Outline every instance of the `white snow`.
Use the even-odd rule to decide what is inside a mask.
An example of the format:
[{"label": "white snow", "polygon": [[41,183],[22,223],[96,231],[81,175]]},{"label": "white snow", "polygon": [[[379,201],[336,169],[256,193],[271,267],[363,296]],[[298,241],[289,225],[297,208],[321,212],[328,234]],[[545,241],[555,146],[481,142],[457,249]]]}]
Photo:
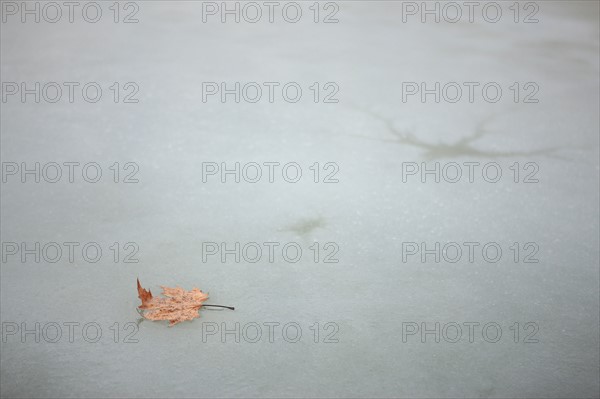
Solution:
[{"label": "white snow", "polygon": [[[76,177],[75,183],[20,182],[18,174],[2,184],[2,243],[98,242],[104,253],[99,263],[88,263],[76,252],[76,261],[21,261],[19,252],[1,264],[1,393],[5,397],[599,397],[599,2],[539,1],[538,24],[513,23],[511,13],[494,25],[479,18],[473,23],[402,23],[402,2],[339,1],[338,24],[312,23],[311,2],[301,2],[304,12],[301,22],[220,23],[217,16],[202,23],[202,1],[138,1],[137,24],[114,23],[107,2],[101,22],[22,23],[14,16],[1,25],[1,82],[98,82],[104,90],[101,101],[21,102],[16,95],[1,104],[1,154],[3,163],[96,162],[102,166],[103,179],[94,185]],[[136,279],[158,296],[161,286],[198,287],[210,293],[209,303],[236,306],[236,311],[201,310],[201,318],[169,328],[164,322],[141,321],[135,343],[125,343],[125,323],[138,321]],[[505,90],[501,102],[402,102],[402,81],[423,82],[498,82]],[[305,91],[299,103],[202,101],[202,82],[298,82]],[[277,176],[276,183],[221,183],[216,176],[202,182],[202,162],[273,162],[301,164],[304,178],[294,185]],[[502,261],[488,264],[479,255],[474,262],[421,262],[417,255],[402,262],[402,242],[472,242],[497,242],[503,249]],[[498,163],[504,173],[500,183],[486,183],[479,174],[473,183],[421,182],[417,176],[402,182],[403,163],[463,162]],[[298,242],[304,252],[297,264],[282,260],[234,263],[232,255],[223,264],[217,255],[201,261],[203,243]],[[415,335],[402,339],[403,323],[463,325],[463,338],[456,343]],[[539,84],[538,104],[513,103],[509,86],[516,81]],[[314,103],[308,86],[334,81],[339,87],[338,104]],[[232,330],[237,322],[252,339],[256,322],[263,329],[260,340],[202,335],[222,323]],[[112,164],[133,162],[139,166],[139,184],[113,183]],[[138,104],[113,103],[110,84],[138,83]],[[139,246],[138,263],[113,263],[111,244],[132,242]],[[537,163],[539,184],[513,183],[511,167],[517,161],[522,169],[526,162]],[[323,179],[325,162],[337,163],[339,184],[314,183],[309,166],[319,161]],[[511,245],[537,243],[539,263],[514,263]],[[330,241],[339,245],[338,263],[314,263],[310,246],[318,241],[321,258],[330,252],[322,247]],[[481,326],[492,321],[502,326],[502,336],[496,344],[482,339]],[[103,336],[97,343],[86,342],[80,328],[91,321],[101,325]],[[292,321],[302,327],[302,336],[296,344],[285,341],[281,328]],[[48,335],[8,334],[13,326],[33,329],[37,321]],[[524,343],[527,321],[537,324],[536,343]],[[54,337],[52,321],[61,325],[63,336],[54,344],[45,340]],[[468,339],[467,322],[479,322],[472,344]],[[474,134],[484,128],[482,137],[461,146],[459,141]],[[280,322],[270,343],[267,322]],[[67,322],[80,323],[69,343]],[[337,325],[336,343],[322,342]],[[113,323],[119,323],[119,343],[114,343]],[[519,323],[519,343],[514,343],[513,323]],[[314,342],[314,323],[319,322],[319,343]]]}]

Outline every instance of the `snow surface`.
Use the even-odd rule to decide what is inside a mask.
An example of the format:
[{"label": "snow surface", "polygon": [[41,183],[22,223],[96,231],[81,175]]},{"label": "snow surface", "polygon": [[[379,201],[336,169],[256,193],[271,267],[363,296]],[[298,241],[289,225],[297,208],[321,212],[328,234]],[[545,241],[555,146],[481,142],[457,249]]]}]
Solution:
[{"label": "snow surface", "polygon": [[[104,251],[101,261],[21,262],[17,254],[1,264],[1,316],[4,332],[1,355],[1,394],[5,397],[599,397],[599,35],[598,2],[539,1],[538,24],[515,24],[509,17],[498,23],[402,23],[400,2],[339,2],[338,24],[314,24],[308,12],[299,23],[202,23],[202,2],[139,1],[138,24],[113,24],[108,16],[97,23],[2,23],[2,82],[99,82],[106,91],[100,102],[22,103],[14,98],[2,104],[2,162],[98,162],[106,175],[100,182],[20,183],[17,176],[2,184],[2,242],[98,242]],[[236,311],[201,310],[201,318],[169,328],[164,322],[141,321],[133,343],[124,343],[126,322],[138,322],[136,280],[157,295],[161,285],[200,288],[210,293],[210,303],[236,306]],[[500,82],[505,89],[514,82],[537,82],[539,104],[513,103],[508,90],[500,102],[402,102],[402,81]],[[202,81],[229,82],[298,82],[306,91],[300,103],[202,102]],[[301,163],[305,177],[298,183],[221,183],[215,178],[202,183],[202,162],[262,162]],[[494,185],[477,178],[474,183],[402,181],[402,162],[470,162],[499,162],[506,177]],[[268,242],[298,242],[306,252],[300,262],[221,262],[216,256],[202,262],[202,242]],[[402,242],[469,242],[499,242],[505,254],[500,262],[421,262],[417,256],[402,262]],[[464,326],[462,339],[455,343],[417,335],[402,339],[403,322],[419,324],[480,322],[472,343]],[[56,344],[6,331],[24,322],[29,329],[52,322],[62,325],[63,336]],[[230,335],[203,336],[203,332],[223,322],[228,328],[261,325],[263,335],[257,343]],[[338,104],[313,103],[308,88],[313,82],[336,82],[340,88]],[[108,86],[117,81],[139,84],[138,104],[112,103]],[[138,163],[138,184],[114,184],[109,166],[117,161]],[[314,184],[308,165],[336,162],[339,184]],[[314,263],[309,247],[314,242],[339,244],[338,263]],[[514,162],[538,164],[538,184],[513,183],[510,167]],[[514,263],[509,247],[514,243],[537,242],[539,263]],[[111,244],[137,242],[139,263],[112,262]],[[504,333],[497,344],[482,339],[481,325],[497,322]],[[104,333],[98,343],[85,342],[80,326],[97,322]],[[293,321],[303,329],[297,343],[287,342],[280,329]],[[539,326],[535,343],[524,343],[527,321]],[[80,323],[69,343],[66,322]],[[269,343],[267,322],[280,323]],[[322,342],[337,325],[336,343]],[[479,131],[484,134],[468,144],[459,141]],[[119,322],[119,343],[114,343],[112,325]],[[319,322],[319,343],[314,342],[313,324]],[[518,344],[510,327],[519,322]]]}]

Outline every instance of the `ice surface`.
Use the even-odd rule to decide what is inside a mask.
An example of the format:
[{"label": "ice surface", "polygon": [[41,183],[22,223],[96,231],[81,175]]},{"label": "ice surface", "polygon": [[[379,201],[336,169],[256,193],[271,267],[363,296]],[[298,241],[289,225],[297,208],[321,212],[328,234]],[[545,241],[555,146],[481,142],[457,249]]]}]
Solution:
[{"label": "ice surface", "polygon": [[[59,322],[64,336],[55,344],[18,334],[3,336],[1,362],[2,397],[598,397],[599,393],[599,56],[598,2],[539,1],[538,24],[514,24],[509,17],[498,23],[402,23],[401,2],[339,2],[338,24],[314,24],[304,2],[305,17],[298,23],[202,23],[202,2],[140,1],[137,24],[114,24],[110,14],[98,23],[3,23],[1,32],[2,82],[100,82],[105,89],[113,82],[137,82],[139,104],[113,103],[107,89],[101,102],[22,103],[16,99],[2,103],[2,162],[99,162],[107,177],[98,182],[21,183],[12,176],[2,187],[2,242],[99,242],[105,252],[100,262],[22,262],[16,255],[1,264],[1,317],[4,331],[14,325]],[[210,291],[210,303],[236,306],[235,312],[201,310],[201,318],[169,328],[161,322],[140,322],[135,343],[125,343],[125,323],[138,321],[136,278],[158,295],[160,284]],[[505,88],[516,82],[538,82],[538,104],[470,102],[402,102],[402,81],[501,82]],[[299,162],[305,174],[314,162],[339,164],[338,184],[314,184],[308,177],[297,183],[202,183],[202,162],[269,162]],[[202,82],[299,82],[305,89],[314,82],[336,82],[340,88],[338,104],[314,103],[307,93],[299,103],[202,102]],[[514,162],[539,164],[538,184],[515,184],[509,177],[498,182],[421,183],[417,178],[402,182],[402,162],[498,162],[506,174]],[[402,261],[402,242],[468,242],[498,242],[506,252],[499,263]],[[298,242],[306,251],[300,263],[202,260],[202,242]],[[485,342],[479,329],[472,344],[463,326],[463,339],[454,343],[417,335],[402,339],[403,322],[427,323],[498,323],[504,332],[498,343]],[[257,343],[202,334],[215,326],[261,324],[263,336]],[[115,162],[139,164],[138,184],[114,184],[109,166]],[[539,263],[514,263],[509,247],[514,243],[537,242]],[[314,263],[309,245],[337,242],[339,263]],[[137,242],[139,263],[113,263],[110,245]],[[79,329],[87,322],[98,322],[104,334],[98,343],[86,343]],[[300,324],[303,336],[296,344],[285,341],[280,328],[290,321]],[[538,343],[524,343],[526,322],[536,322]],[[325,343],[327,322],[337,325],[337,343]],[[69,343],[65,322],[81,323]],[[269,343],[267,322],[281,323]],[[119,343],[113,343],[113,323],[119,322]],[[319,343],[314,343],[314,323],[320,322]],[[520,322],[518,344],[510,327]]]}]

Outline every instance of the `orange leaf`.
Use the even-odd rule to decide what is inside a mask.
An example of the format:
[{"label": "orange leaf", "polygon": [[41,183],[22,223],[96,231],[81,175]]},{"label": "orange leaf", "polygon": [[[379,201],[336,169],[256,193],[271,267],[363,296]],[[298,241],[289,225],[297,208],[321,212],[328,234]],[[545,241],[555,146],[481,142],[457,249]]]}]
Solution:
[{"label": "orange leaf", "polygon": [[181,288],[172,288],[161,286],[164,297],[153,297],[151,291],[143,288],[138,280],[137,282],[138,296],[143,303],[137,308],[142,309],[144,318],[151,320],[169,320],[171,326],[183,321],[192,320],[199,317],[199,311],[204,301],[208,300],[208,295],[197,288],[187,291]]}]

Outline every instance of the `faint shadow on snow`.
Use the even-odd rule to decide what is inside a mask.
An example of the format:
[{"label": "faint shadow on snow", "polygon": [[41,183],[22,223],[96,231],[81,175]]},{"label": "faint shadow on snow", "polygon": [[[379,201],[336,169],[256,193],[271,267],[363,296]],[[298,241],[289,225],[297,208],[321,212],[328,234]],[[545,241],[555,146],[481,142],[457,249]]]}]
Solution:
[{"label": "faint shadow on snow", "polygon": [[325,228],[326,224],[325,219],[321,216],[309,218],[302,219],[292,224],[285,227],[282,231],[292,232],[297,235],[301,237],[305,238],[311,234],[315,230]]},{"label": "faint shadow on snow", "polygon": [[426,160],[433,160],[445,158],[473,157],[494,158],[528,156],[541,155],[564,160],[567,159],[557,154],[555,154],[565,147],[549,147],[537,150],[525,151],[508,151],[482,150],[475,147],[474,142],[490,133],[486,126],[497,116],[493,114],[481,120],[476,126],[474,131],[471,135],[464,137],[453,143],[442,143],[444,142],[431,143],[420,139],[411,133],[397,129],[392,120],[381,115],[369,109],[352,105],[352,107],[382,122],[385,126],[387,130],[393,137],[389,139],[383,138],[376,138],[359,135],[351,135],[357,137],[364,139],[405,144],[423,149],[423,155]]}]

